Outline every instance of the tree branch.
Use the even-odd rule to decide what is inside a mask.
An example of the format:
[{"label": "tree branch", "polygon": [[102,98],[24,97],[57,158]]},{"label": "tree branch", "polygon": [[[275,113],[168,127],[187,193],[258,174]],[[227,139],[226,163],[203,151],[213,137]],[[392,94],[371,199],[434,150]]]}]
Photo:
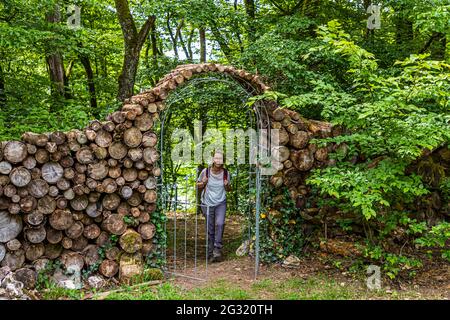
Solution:
[{"label": "tree branch", "polygon": [[146,39],[150,31],[152,25],[155,21],[156,20],[156,16],[154,15],[150,15],[152,16],[149,16],[144,24],[141,28],[139,32],[137,42],[141,48]]},{"label": "tree branch", "polygon": [[421,54],[425,52],[425,51],[429,49],[429,48],[433,42],[434,41],[438,39],[439,35],[439,33],[438,32],[434,32],[429,39],[422,48],[419,52]]},{"label": "tree branch", "polygon": [[131,14],[127,0],[115,0],[117,14],[121,27],[124,37],[125,41],[132,42],[137,40],[137,32],[134,20]]},{"label": "tree branch", "polygon": [[[291,9],[290,8],[290,13],[294,13],[297,9],[299,9],[302,4],[306,4],[307,2],[307,0],[299,0],[295,6]],[[305,5],[304,8],[305,10]]]},{"label": "tree branch", "polygon": [[167,14],[167,18],[166,20],[167,26],[169,33],[173,46],[175,56],[178,60],[178,54],[177,41],[177,37],[174,36],[172,30],[171,26],[170,25],[170,20],[171,16],[169,11]]},{"label": "tree branch", "polygon": [[269,0],[269,2],[283,13],[286,14],[288,13],[283,7],[278,4],[276,0]]}]

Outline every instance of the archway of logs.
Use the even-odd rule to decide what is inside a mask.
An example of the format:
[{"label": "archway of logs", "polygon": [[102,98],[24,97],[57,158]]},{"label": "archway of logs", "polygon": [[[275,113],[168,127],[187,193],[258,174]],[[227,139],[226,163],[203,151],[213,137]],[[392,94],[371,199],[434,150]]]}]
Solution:
[{"label": "archway of logs", "polygon": [[[233,67],[214,64],[193,64],[180,66],[164,77],[154,88],[127,99],[120,110],[112,113],[103,121],[93,120],[85,129],[44,134],[24,133],[20,141],[2,141],[0,152],[0,258],[1,266],[7,266],[23,278],[36,277],[36,273],[43,268],[49,260],[60,260],[64,269],[98,267],[99,273],[106,277],[118,276],[123,280],[143,271],[143,258],[153,250],[154,225],[151,221],[151,214],[155,211],[157,198],[156,181],[161,172],[158,165],[159,155],[156,147],[159,137],[151,130],[166,106],[164,102],[170,92],[194,76],[211,72],[226,73],[239,82],[250,84],[258,95],[270,90],[258,76]],[[276,158],[273,165],[280,171],[269,179],[274,187],[287,186],[296,202],[305,197],[309,191],[304,182],[309,171],[313,168],[334,164],[327,156],[336,146],[321,148],[309,143],[310,139],[340,134],[328,123],[304,119],[298,112],[279,108],[275,102],[267,102],[271,127],[280,130],[280,146],[272,151]],[[100,257],[99,248],[104,250],[104,257]],[[115,235],[118,241],[114,242],[111,235]]]}]

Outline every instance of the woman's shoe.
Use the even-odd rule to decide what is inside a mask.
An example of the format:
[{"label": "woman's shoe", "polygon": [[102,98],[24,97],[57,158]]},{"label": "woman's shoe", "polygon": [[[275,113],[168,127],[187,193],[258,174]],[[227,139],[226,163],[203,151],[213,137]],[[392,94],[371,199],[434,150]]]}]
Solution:
[{"label": "woman's shoe", "polygon": [[222,261],[222,254],[221,249],[215,248],[213,252],[213,256],[214,262],[218,262]]}]

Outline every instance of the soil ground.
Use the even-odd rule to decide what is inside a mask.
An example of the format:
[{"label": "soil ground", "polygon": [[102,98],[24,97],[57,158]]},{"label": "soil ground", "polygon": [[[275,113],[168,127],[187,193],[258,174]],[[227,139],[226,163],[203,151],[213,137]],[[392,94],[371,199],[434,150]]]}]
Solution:
[{"label": "soil ground", "polygon": [[[314,291],[322,286],[337,292],[338,298],[341,291],[342,298],[391,299],[450,299],[450,265],[444,262],[426,263],[413,279],[397,279],[393,281],[386,277],[382,278],[381,289],[375,292],[367,290],[366,277],[363,271],[357,272],[350,272],[339,266],[350,260],[345,257],[331,255],[318,249],[309,252],[308,256],[300,257],[300,264],[295,268],[287,268],[278,264],[266,265],[260,264],[258,275],[255,280],[255,261],[253,257],[238,257],[235,252],[242,242],[245,231],[245,220],[238,216],[227,217],[227,221],[224,233],[224,261],[206,264],[205,257],[205,222],[203,216],[197,216],[197,250],[195,250],[195,216],[191,216],[186,219],[181,215],[177,216],[177,241],[174,247],[174,215],[168,219],[167,230],[170,238],[167,259],[169,263],[169,269],[178,275],[171,277],[170,282],[184,291],[201,290],[210,290],[216,285],[246,292],[258,299],[271,299],[286,298],[282,291],[288,291],[292,298],[308,298],[308,295],[294,294],[301,293],[301,287]],[[283,288],[283,283],[294,282],[291,289]],[[175,247],[177,252],[176,259],[177,263],[173,264]],[[195,263],[195,251],[197,251],[197,262]],[[195,277],[202,280],[197,280],[189,277]],[[295,290],[298,285],[298,291]]]}]

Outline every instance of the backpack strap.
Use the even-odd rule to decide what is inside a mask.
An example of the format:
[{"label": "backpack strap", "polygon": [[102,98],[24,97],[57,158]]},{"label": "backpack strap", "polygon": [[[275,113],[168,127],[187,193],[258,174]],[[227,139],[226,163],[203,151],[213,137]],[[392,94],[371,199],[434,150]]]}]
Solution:
[{"label": "backpack strap", "polygon": [[[206,183],[202,191],[201,192],[200,197],[202,202],[203,202],[205,191],[206,193]],[[205,173],[207,178],[209,179],[209,166],[208,168],[207,166],[206,171]]]},{"label": "backpack strap", "polygon": [[[223,171],[224,169],[223,176],[223,181],[227,180],[228,178],[228,173],[227,169],[224,168]],[[208,180],[209,178],[209,167],[207,167],[206,170],[206,176]]]}]

